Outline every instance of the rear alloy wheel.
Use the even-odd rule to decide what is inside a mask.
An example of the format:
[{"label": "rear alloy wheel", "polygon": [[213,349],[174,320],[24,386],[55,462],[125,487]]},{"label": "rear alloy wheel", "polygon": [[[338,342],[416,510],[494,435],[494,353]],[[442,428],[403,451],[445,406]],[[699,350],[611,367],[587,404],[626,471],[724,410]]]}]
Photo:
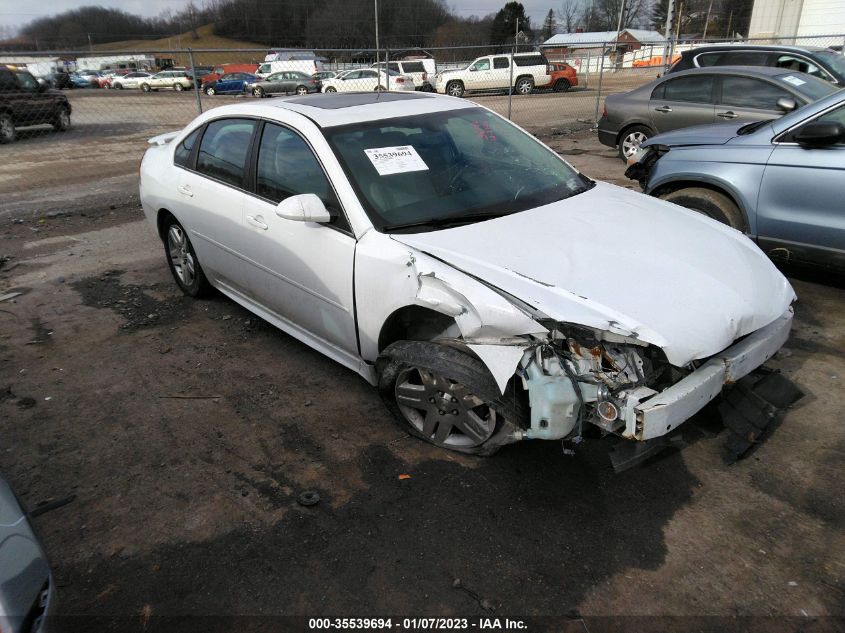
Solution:
[{"label": "rear alloy wheel", "polygon": [[213,86],[209,86],[205,91],[207,95],[212,96],[216,94],[216,91],[214,87]]},{"label": "rear alloy wheel", "polygon": [[567,92],[571,86],[570,82],[566,79],[558,79],[554,85],[553,90],[556,92]]},{"label": "rear alloy wheel", "polygon": [[671,202],[700,213],[740,231],[747,232],[746,224],[742,212],[726,195],[710,189],[698,187],[691,187],[678,190],[660,196],[661,199]]},{"label": "rear alloy wheel", "polygon": [[639,125],[635,125],[624,131],[619,141],[618,150],[619,155],[622,160],[626,161],[636,153],[642,143],[652,136],[652,132],[649,128]]},{"label": "rear alloy wheel", "polygon": [[528,95],[533,91],[534,87],[534,82],[532,78],[528,77],[523,77],[518,80],[515,87],[518,94],[524,95]]},{"label": "rear alloy wheel", "polygon": [[184,87],[182,84],[178,83],[174,84],[174,90],[177,91],[183,91]]},{"label": "rear alloy wheel", "polygon": [[384,402],[401,426],[411,434],[439,447],[466,453],[493,454],[504,442],[495,439],[502,430],[518,427],[527,419],[526,407],[520,404],[513,389],[508,389],[508,395],[502,396],[490,372],[480,360],[454,347],[426,341],[399,341],[388,346],[379,358],[379,389]]},{"label": "rear alloy wheel", "polygon": [[124,88],[123,84],[121,83],[117,83],[113,85],[115,89],[123,90]]},{"label": "rear alloy wheel", "polygon": [[11,115],[7,113],[0,114],[0,144],[5,144],[14,142],[16,138],[16,133],[13,121]]},{"label": "rear alloy wheel", "polygon": [[307,87],[303,86],[298,86],[296,89],[296,94],[301,96],[306,95],[308,94],[308,90]]},{"label": "rear alloy wheel", "polygon": [[265,96],[265,92],[263,88],[259,86],[260,87],[255,87],[252,92],[253,92],[253,96],[258,98],[262,98]]},{"label": "rear alloy wheel", "polygon": [[186,295],[193,297],[201,296],[209,291],[210,286],[199,263],[195,252],[185,230],[174,217],[170,216],[165,227],[165,249],[169,268],[177,284]]},{"label": "rear alloy wheel", "polygon": [[465,91],[464,86],[461,81],[452,81],[447,84],[446,89],[446,93],[451,96],[458,98],[462,97]]},{"label": "rear alloy wheel", "polygon": [[327,93],[336,93],[337,91],[335,87],[330,86],[325,89],[326,94]]},{"label": "rear alloy wheel", "polygon": [[61,107],[56,115],[52,124],[54,129],[61,132],[67,131],[70,128],[71,124],[70,114],[67,108]]},{"label": "rear alloy wheel", "polygon": [[147,92],[147,93],[151,91],[151,88],[149,84],[144,83],[142,84],[141,85],[141,89],[143,92]]}]

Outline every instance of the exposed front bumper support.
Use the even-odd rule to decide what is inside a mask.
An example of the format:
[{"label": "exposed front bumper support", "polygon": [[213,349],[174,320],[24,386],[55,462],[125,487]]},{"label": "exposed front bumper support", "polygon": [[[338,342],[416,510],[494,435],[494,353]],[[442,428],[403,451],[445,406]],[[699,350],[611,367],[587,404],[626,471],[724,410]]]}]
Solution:
[{"label": "exposed front bumper support", "polygon": [[676,384],[628,409],[624,435],[630,439],[647,440],[665,435],[690,418],[718,395],[726,384],[731,384],[745,376],[768,360],[781,348],[788,338],[793,318],[793,311],[791,306],[783,315],[768,325],[750,334],[738,343],[716,355]]}]

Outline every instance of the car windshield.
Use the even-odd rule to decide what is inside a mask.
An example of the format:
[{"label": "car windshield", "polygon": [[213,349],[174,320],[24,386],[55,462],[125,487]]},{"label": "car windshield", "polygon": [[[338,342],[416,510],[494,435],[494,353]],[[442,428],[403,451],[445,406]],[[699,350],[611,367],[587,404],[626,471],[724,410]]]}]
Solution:
[{"label": "car windshield", "polygon": [[347,125],[323,131],[350,179],[376,228],[383,231],[432,229],[515,213],[563,199],[585,190],[594,184],[569,166],[551,150],[499,117],[479,107]]},{"label": "car windshield", "polygon": [[817,51],[813,55],[825,63],[837,73],[841,77],[845,77],[845,58],[842,54],[831,51]]},{"label": "car windshield", "polygon": [[838,90],[838,87],[828,82],[806,74],[793,72],[775,76],[777,81],[788,85],[806,97],[811,101],[815,101]]}]

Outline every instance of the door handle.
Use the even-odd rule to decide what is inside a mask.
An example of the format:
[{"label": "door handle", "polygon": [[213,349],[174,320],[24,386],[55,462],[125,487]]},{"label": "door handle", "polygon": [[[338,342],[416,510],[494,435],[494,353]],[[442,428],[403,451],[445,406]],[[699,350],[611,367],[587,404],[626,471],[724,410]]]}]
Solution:
[{"label": "door handle", "polygon": [[257,216],[247,215],[246,218],[249,224],[263,230],[267,230],[269,228],[267,224],[263,222],[263,216]]},{"label": "door handle", "polygon": [[717,113],[716,117],[717,116],[726,119],[733,119],[738,117],[739,115],[737,114],[732,111],[726,111],[728,112]]},{"label": "door handle", "polygon": [[661,112],[665,113],[672,112],[672,108],[668,106],[663,106],[655,108],[655,111]]},{"label": "door handle", "polygon": [[193,193],[190,187],[186,185],[179,185],[177,188],[178,192],[182,194],[189,197],[193,197]]}]

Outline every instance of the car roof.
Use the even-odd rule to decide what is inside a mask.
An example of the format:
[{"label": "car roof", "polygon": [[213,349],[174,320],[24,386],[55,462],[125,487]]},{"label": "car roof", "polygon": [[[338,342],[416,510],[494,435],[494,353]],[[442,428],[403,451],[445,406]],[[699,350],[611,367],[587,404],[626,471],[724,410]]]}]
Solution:
[{"label": "car roof", "polygon": [[791,69],[779,67],[759,66],[726,65],[724,66],[712,66],[685,70],[665,75],[668,78],[675,78],[688,75],[707,74],[735,74],[739,73],[748,75],[767,76],[776,76],[786,74],[796,74],[801,75],[805,74]]},{"label": "car roof", "polygon": [[285,109],[307,117],[320,127],[326,128],[371,121],[478,107],[474,102],[438,94],[413,92],[354,92],[335,94],[317,94],[308,96],[284,98],[245,104],[238,107],[242,114],[248,114],[252,109],[274,108]]},{"label": "car roof", "polygon": [[704,45],[682,52],[682,55],[692,55],[707,51],[712,51],[742,49],[750,49],[766,51],[807,52],[814,52],[831,50],[827,48],[819,46],[801,46],[789,45],[767,44],[753,44],[732,43],[728,44],[718,44]]}]

